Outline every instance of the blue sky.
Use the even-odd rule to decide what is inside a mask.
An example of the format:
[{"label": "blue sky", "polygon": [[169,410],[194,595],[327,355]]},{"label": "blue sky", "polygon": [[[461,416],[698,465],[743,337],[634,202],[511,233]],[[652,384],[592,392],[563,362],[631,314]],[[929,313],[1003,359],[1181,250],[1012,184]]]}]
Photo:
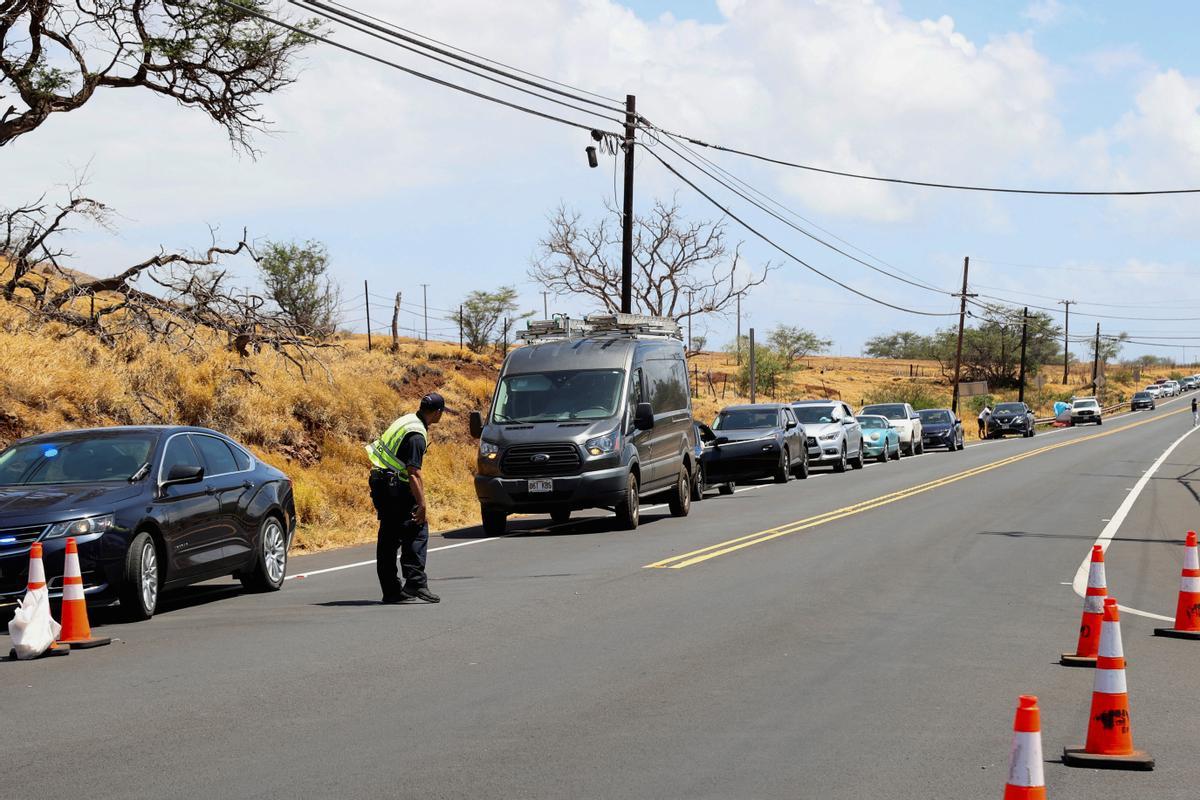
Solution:
[{"label": "blue sky", "polygon": [[[363,1],[357,6],[492,57],[613,96],[633,91],[648,118],[699,137],[832,168],[920,179],[1063,188],[1169,188],[1200,185],[1200,57],[1182,31],[1198,30],[1200,7],[1186,2],[1155,2],[1150,13],[1126,3],[1015,2],[813,2],[754,0],[707,2],[549,0],[513,5]],[[90,193],[118,208],[119,233],[81,230],[71,243],[80,269],[107,273],[158,248],[206,245],[209,226],[271,239],[318,239],[328,244],[346,302],[348,327],[363,329],[357,302],[365,278],[379,299],[405,291],[406,325],[414,324],[420,283],[428,283],[432,308],[453,309],[469,289],[517,284],[524,308],[541,309],[542,298],[525,273],[549,213],[561,202],[593,217],[613,191],[611,160],[589,171],[583,157],[586,135],[431,88],[384,68],[320,48],[309,52],[298,84],[266,105],[277,129],[259,140],[259,160],[234,155],[218,129],[194,113],[149,96],[107,95],[0,152],[0,203],[23,201],[87,166]],[[963,256],[970,254],[976,291],[1047,306],[1073,298],[1072,329],[1127,330],[1148,341],[1200,334],[1196,322],[1146,319],[1200,317],[1196,259],[1198,199],[1187,197],[1124,200],[1009,197],[878,186],[816,176],[723,155],[715,160],[805,217],[888,263],[941,288],[957,289]],[[836,353],[857,354],[868,337],[900,328],[928,331],[953,319],[907,315],[855,297],[790,262],[731,223],[750,266],[773,260],[779,268],[744,304],[748,325],[800,324],[834,340]],[[878,276],[764,217],[725,193],[722,198],[803,259],[858,288],[895,304],[944,313],[956,310],[956,300]],[[645,157],[638,165],[636,206],[674,195],[690,218],[714,218],[716,211]],[[715,344],[731,338],[733,321],[716,317],[700,325]],[[554,309],[580,313],[588,306],[570,298],[551,298]],[[1124,353],[1182,354],[1181,348],[1129,346]],[[452,323],[434,318],[430,329],[449,335]],[[392,58],[446,75],[399,53]],[[1089,319],[1088,312],[1135,319]]]}]

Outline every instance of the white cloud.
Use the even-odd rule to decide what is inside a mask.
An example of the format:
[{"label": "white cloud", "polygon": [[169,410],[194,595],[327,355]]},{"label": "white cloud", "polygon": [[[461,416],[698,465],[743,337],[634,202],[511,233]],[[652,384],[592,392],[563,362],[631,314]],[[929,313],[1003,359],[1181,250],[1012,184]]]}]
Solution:
[{"label": "white cloud", "polygon": [[1021,16],[1043,26],[1051,24],[1062,18],[1065,8],[1059,0],[1035,0],[1022,11]]}]

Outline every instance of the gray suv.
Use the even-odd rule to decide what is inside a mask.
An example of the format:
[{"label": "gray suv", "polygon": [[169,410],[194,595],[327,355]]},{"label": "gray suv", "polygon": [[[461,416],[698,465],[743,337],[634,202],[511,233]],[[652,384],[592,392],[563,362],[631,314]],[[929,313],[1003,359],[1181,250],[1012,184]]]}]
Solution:
[{"label": "gray suv", "polygon": [[848,463],[857,470],[864,467],[864,459],[861,427],[849,406],[839,400],[808,400],[792,403],[792,409],[805,431],[810,465],[831,464],[835,472],[845,472]]},{"label": "gray suv", "polygon": [[471,412],[471,433],[481,440],[474,483],[486,534],[502,535],[509,513],[549,513],[556,522],[566,522],[573,510],[596,508],[614,509],[620,528],[635,529],[639,523],[641,497],[663,493],[674,516],[686,516],[690,509],[693,483],[699,467],[683,344],[674,321],[636,315],[590,315],[581,326],[578,321],[533,322],[523,336],[529,344],[511,351],[503,364],[488,417]]}]

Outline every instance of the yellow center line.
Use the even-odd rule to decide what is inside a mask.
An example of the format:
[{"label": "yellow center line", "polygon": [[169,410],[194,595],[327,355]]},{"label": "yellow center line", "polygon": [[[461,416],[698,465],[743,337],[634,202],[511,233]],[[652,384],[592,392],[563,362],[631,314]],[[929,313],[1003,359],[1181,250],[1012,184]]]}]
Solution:
[{"label": "yellow center line", "polygon": [[662,569],[681,569],[758,544],[871,510],[1042,454],[1065,447],[1117,434],[1130,429],[1155,422],[1190,410],[1185,408],[1159,416],[1142,420],[1109,430],[1060,442],[1006,458],[934,480],[800,520],[742,536],[645,565],[645,568]]}]

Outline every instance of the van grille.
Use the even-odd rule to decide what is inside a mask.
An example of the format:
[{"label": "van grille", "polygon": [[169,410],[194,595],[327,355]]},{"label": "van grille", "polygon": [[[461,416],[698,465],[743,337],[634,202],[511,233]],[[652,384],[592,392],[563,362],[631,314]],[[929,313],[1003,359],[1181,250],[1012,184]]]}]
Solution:
[{"label": "van grille", "polygon": [[[516,477],[544,477],[574,474],[579,471],[581,464],[580,452],[575,445],[564,443],[548,443],[546,444],[525,444],[512,446],[505,451],[502,457],[501,466],[504,474]],[[533,460],[540,455],[546,455],[545,459]]]}]

